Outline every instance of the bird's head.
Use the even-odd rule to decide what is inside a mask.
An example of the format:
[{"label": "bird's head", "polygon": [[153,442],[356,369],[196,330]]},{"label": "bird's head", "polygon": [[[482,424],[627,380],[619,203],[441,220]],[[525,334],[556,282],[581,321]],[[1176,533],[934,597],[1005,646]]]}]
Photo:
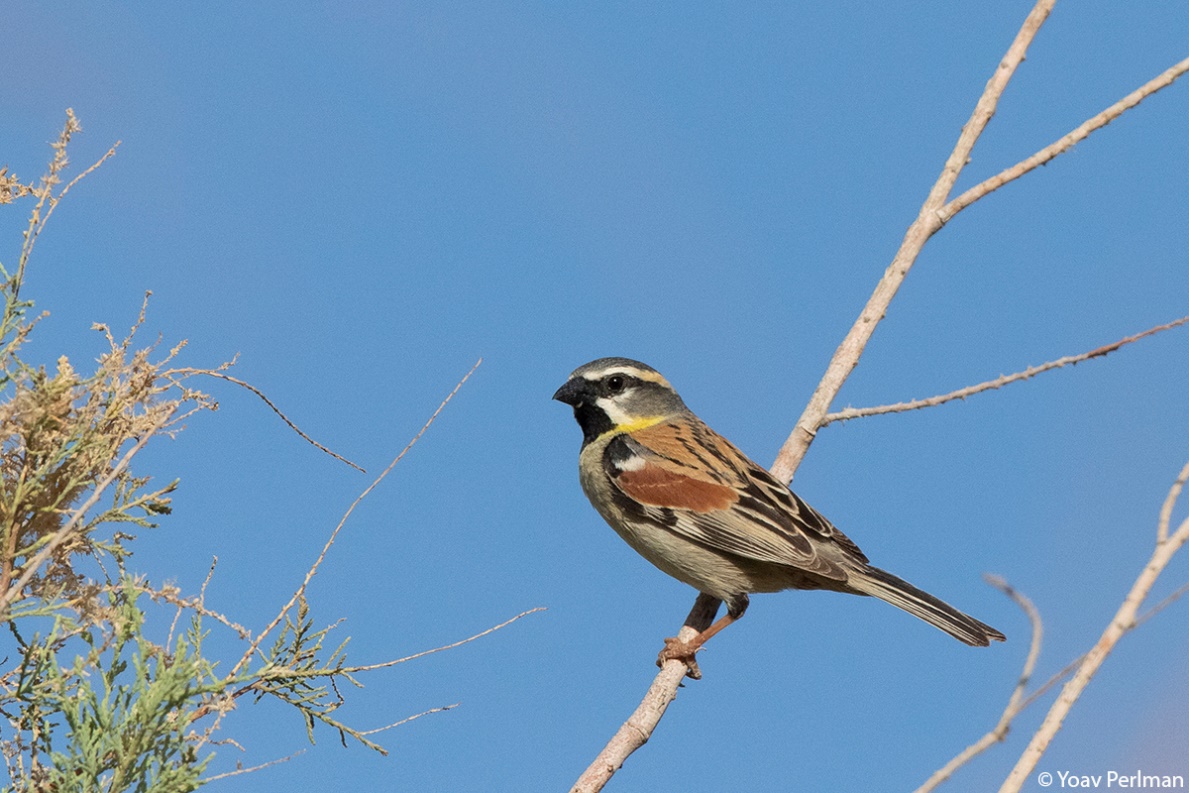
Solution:
[{"label": "bird's head", "polygon": [[632,359],[612,357],[595,360],[576,369],[564,385],[555,392],[552,398],[572,406],[576,419],[584,433],[584,445],[610,433],[629,432],[659,423],[687,410],[682,400],[666,379],[652,367]]}]

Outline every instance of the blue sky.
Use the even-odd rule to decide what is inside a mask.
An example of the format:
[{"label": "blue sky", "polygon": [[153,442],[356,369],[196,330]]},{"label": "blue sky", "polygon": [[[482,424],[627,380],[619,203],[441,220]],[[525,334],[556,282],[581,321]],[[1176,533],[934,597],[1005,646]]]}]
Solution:
[{"label": "blue sky", "polygon": [[[71,153],[81,167],[121,139],[119,154],[72,193],[39,243],[25,293],[49,312],[28,352],[34,360],[91,361],[103,348],[90,323],[131,324],[145,289],[154,290],[145,339],[190,340],[182,363],[210,367],[240,354],[234,374],[261,388],[312,436],[378,472],[480,355],[486,361],[410,456],[355,514],[310,591],[315,617],[351,636],[350,658],[372,663],[454,641],[537,605],[549,609],[468,646],[371,675],[339,714],[364,729],[454,701],[462,706],[386,733],[387,759],[322,733],[310,748],[298,717],[274,705],[244,706],[225,725],[247,751],[221,748],[214,771],[308,750],[287,764],[211,786],[211,790],[369,789],[522,791],[566,789],[635,705],[655,673],[651,659],[684,618],[694,593],[639,560],[590,509],[576,482],[579,429],[550,395],[574,367],[604,354],[638,357],[663,371],[702,418],[768,465],[891,256],[1029,5],[1021,2],[662,4],[216,4],[18,4],[5,9],[3,163],[27,179],[40,174],[68,106],[85,126]],[[1041,680],[1092,645],[1150,554],[1160,502],[1189,453],[1189,334],[1183,328],[1094,361],[964,403],[824,429],[799,472],[794,487],[884,566],[1005,631],[1008,644],[977,651],[873,600],[818,593],[766,594],[703,654],[704,680],[685,687],[655,736],[611,784],[614,791],[911,789],[996,721],[1027,652],[1027,621],[979,576],[996,571],[1033,598],[1047,621]],[[875,405],[938,393],[1097,346],[1189,313],[1188,85],[1178,83],[1054,162],[963,213],[930,242],[837,404]],[[194,592],[217,554],[209,604],[259,628],[289,596],[343,510],[370,480],[307,447],[250,394],[211,382],[222,408],[146,451],[139,470],[182,481],[173,516],[140,540],[135,568]],[[1060,3],[1007,93],[958,188],[968,187],[1048,143],[1184,57],[1189,10],[1183,3]],[[1189,772],[1189,606],[1180,604],[1124,641],[1070,718],[1040,770]],[[947,789],[978,792],[998,786],[1044,712],[1028,711],[1006,743],[963,770]],[[24,213],[8,210],[0,221],[0,259],[15,262]],[[1189,578],[1189,563],[1180,558],[1155,590],[1158,598]],[[239,657],[235,641],[218,637],[226,659]]]}]

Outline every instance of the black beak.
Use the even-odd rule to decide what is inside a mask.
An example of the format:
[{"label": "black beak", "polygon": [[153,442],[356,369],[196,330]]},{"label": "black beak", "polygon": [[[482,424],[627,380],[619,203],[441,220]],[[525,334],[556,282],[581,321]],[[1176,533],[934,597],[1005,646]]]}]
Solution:
[{"label": "black beak", "polygon": [[583,403],[585,396],[585,382],[579,378],[575,378],[568,381],[554,393],[552,399],[568,404],[575,407]]}]

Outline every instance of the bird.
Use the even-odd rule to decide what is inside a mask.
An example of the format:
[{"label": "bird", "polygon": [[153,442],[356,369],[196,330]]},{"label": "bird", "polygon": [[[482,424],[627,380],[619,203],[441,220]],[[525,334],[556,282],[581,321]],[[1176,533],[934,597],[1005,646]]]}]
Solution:
[{"label": "bird", "polygon": [[628,357],[599,358],[574,370],[552,398],[570,406],[584,436],[579,457],[579,482],[594,508],[631,547],[660,570],[726,605],[726,614],[688,641],[668,637],[657,664],[676,658],[686,663],[691,677],[699,677],[695,655],[708,640],[746,613],[750,594],[788,590],[827,590],[879,598],[933,625],[969,646],[985,646],[1005,639],[1004,634],[892,574],[874,566],[856,544],[795,493],[695,415],[659,371]]}]

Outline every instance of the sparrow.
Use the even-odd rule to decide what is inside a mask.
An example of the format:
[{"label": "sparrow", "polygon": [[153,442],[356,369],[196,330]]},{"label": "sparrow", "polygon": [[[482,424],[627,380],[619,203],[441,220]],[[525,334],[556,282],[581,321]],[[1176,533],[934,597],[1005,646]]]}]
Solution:
[{"label": "sparrow", "polygon": [[584,436],[578,464],[581,486],[595,509],[632,548],[663,572],[726,604],[726,614],[688,642],[667,638],[657,664],[672,658],[684,661],[692,674],[697,671],[694,654],[712,637],[745,614],[750,594],[791,590],[826,590],[877,597],[927,622],[970,646],[983,646],[1006,639],[1002,633],[872,564],[857,545],[781,482],[697,417],[658,370],[628,358],[600,358],[576,369],[552,397],[571,406]]}]

